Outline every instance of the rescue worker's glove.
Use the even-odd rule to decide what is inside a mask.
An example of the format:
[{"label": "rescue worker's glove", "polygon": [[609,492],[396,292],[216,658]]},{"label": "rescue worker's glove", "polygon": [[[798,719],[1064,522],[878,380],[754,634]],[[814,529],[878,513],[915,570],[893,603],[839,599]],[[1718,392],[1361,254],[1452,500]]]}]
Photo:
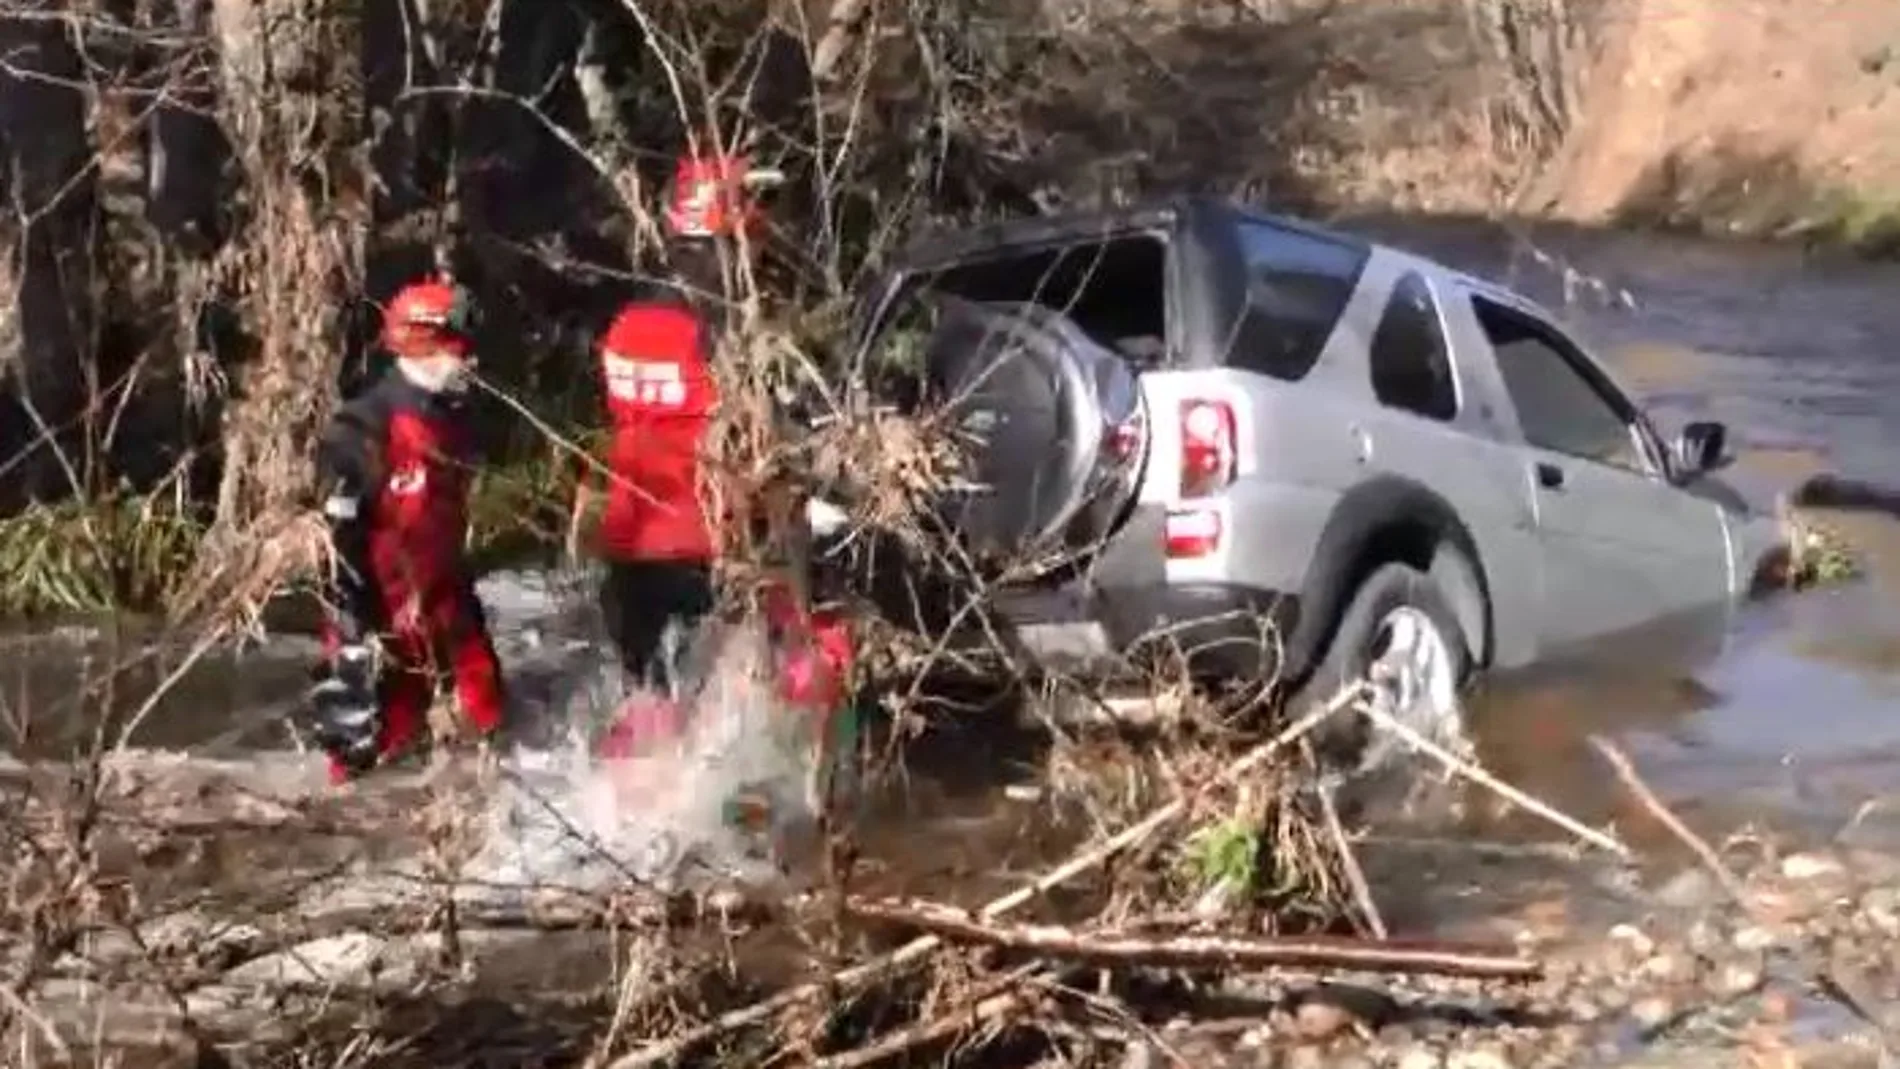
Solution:
[{"label": "rescue worker's glove", "polygon": [[377,692],[377,659],[374,647],[364,642],[342,645],[325,665],[320,679],[309,693],[309,712],[311,727],[319,746],[353,768],[366,768],[375,763],[381,716]]}]

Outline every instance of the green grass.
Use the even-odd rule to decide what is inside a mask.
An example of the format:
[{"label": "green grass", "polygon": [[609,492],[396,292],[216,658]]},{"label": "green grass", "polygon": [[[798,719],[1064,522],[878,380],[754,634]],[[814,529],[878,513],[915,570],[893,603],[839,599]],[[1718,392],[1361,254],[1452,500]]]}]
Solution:
[{"label": "green grass", "polygon": [[[206,530],[202,518],[172,495],[150,496],[117,492],[99,498],[32,505],[14,516],[0,518],[0,598],[0,618],[22,620],[116,612],[147,613],[163,609],[189,573]],[[479,574],[550,559],[562,548],[576,469],[565,453],[544,444],[525,457],[479,470],[471,490],[469,556]]]},{"label": "green grass", "polygon": [[1885,198],[1848,198],[1844,200],[1834,221],[1827,229],[1835,239],[1864,254],[1882,257],[1900,257],[1900,194]]},{"label": "green grass", "polygon": [[1221,887],[1242,897],[1249,896],[1258,890],[1261,880],[1259,868],[1261,841],[1260,830],[1249,822],[1235,817],[1211,823],[1196,830],[1184,842],[1180,858],[1182,873],[1199,889],[1206,890]]},{"label": "green grass", "polygon": [[0,521],[0,568],[8,578],[0,587],[0,616],[18,618],[149,608],[163,603],[176,589],[193,560],[204,528],[172,495],[151,498],[118,491],[96,499],[32,505],[20,513]]}]

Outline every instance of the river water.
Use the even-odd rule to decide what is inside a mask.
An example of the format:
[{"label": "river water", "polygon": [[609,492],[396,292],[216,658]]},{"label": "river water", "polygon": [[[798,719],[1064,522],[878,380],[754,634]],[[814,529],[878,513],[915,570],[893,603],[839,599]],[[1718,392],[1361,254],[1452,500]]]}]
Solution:
[{"label": "river water", "polygon": [[[1513,233],[1469,224],[1364,222],[1359,227],[1527,290],[1580,326],[1655,413],[1666,434],[1690,418],[1726,420],[1741,457],[1730,478],[1757,503],[1816,469],[1900,481],[1890,459],[1900,455],[1900,267],[1805,256],[1798,250],[1676,237],[1544,227]],[[1621,739],[1664,796],[1712,821],[1786,821],[1833,834],[1869,799],[1900,791],[1900,520],[1841,516],[1833,521],[1864,552],[1865,580],[1754,606],[1738,621],[1724,655],[1691,678],[1664,685],[1596,679],[1478,699],[1472,710],[1482,754],[1498,774],[1587,818],[1615,817],[1619,810],[1605,770],[1582,741],[1596,731]],[[310,640],[277,636],[255,647],[208,656],[145,715],[130,739],[134,745],[223,754],[284,749],[289,739],[277,719],[305,686]],[[120,673],[110,698],[81,696],[78,683],[121,654],[96,628],[76,627],[61,633],[0,637],[0,710],[14,750],[45,752],[78,743],[70,725],[95,722],[84,707],[136,705],[176,664],[176,655]],[[544,706],[571,700],[562,688],[598,632],[544,576],[492,576],[481,587],[518,691]],[[964,832],[977,823],[1008,826],[988,843],[1020,842],[1022,814],[976,799],[944,778],[929,804],[970,856],[951,851],[945,865],[993,873],[1005,868]]]}]

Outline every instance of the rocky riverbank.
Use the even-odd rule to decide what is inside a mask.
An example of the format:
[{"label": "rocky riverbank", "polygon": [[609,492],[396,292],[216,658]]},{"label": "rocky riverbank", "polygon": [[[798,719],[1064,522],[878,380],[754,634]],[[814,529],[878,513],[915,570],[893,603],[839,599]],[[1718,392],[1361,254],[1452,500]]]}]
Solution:
[{"label": "rocky riverbank", "polygon": [[[1827,843],[1738,833],[1702,859],[1686,848],[1632,863],[1563,839],[1379,838],[1353,846],[1390,939],[1298,936],[1270,911],[1174,900],[1148,872],[1182,837],[1152,815],[1075,854],[1084,829],[1047,839],[1051,791],[1016,789],[975,816],[938,813],[864,839],[859,869],[886,875],[830,884],[781,837],[778,866],[742,835],[716,843],[716,818],[692,859],[647,833],[604,844],[568,777],[454,758],[342,794],[323,787],[315,762],[287,754],[234,764],[127,754],[110,761],[87,826],[68,778],[47,766],[8,773],[13,835],[41,863],[15,867],[6,967],[21,1008],[15,1018],[45,1055],[148,1051],[157,1065],[182,1048],[379,1052],[371,1064],[574,1064],[586,1051],[621,1050],[630,1066],[694,1032],[731,1064],[759,1064],[759,1026],[810,1065],[879,1065],[955,1042],[966,1065],[1070,1064],[1299,1067],[1874,1066],[1900,1000],[1900,856],[1869,844],[1878,813]],[[1203,813],[1226,773],[1208,773],[1177,802]],[[965,911],[996,888],[1042,887],[996,907]],[[587,850],[541,851],[533,826]],[[83,832],[90,851],[61,850]]]}]

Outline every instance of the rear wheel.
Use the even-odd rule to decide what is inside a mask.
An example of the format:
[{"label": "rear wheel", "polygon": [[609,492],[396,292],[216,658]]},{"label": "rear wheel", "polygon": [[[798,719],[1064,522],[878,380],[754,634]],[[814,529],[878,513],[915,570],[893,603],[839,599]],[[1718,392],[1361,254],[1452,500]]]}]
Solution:
[{"label": "rear wheel", "polygon": [[[1468,644],[1449,601],[1430,576],[1402,562],[1381,565],[1360,584],[1346,608],[1325,657],[1287,705],[1288,714],[1296,719],[1331,700],[1343,686],[1363,679],[1370,683],[1381,708],[1417,733],[1450,749],[1463,745],[1463,727],[1459,693],[1471,663]],[[1313,736],[1328,771],[1359,779],[1382,776],[1409,764],[1401,759],[1410,746],[1352,711],[1342,711],[1316,729]]]}]

